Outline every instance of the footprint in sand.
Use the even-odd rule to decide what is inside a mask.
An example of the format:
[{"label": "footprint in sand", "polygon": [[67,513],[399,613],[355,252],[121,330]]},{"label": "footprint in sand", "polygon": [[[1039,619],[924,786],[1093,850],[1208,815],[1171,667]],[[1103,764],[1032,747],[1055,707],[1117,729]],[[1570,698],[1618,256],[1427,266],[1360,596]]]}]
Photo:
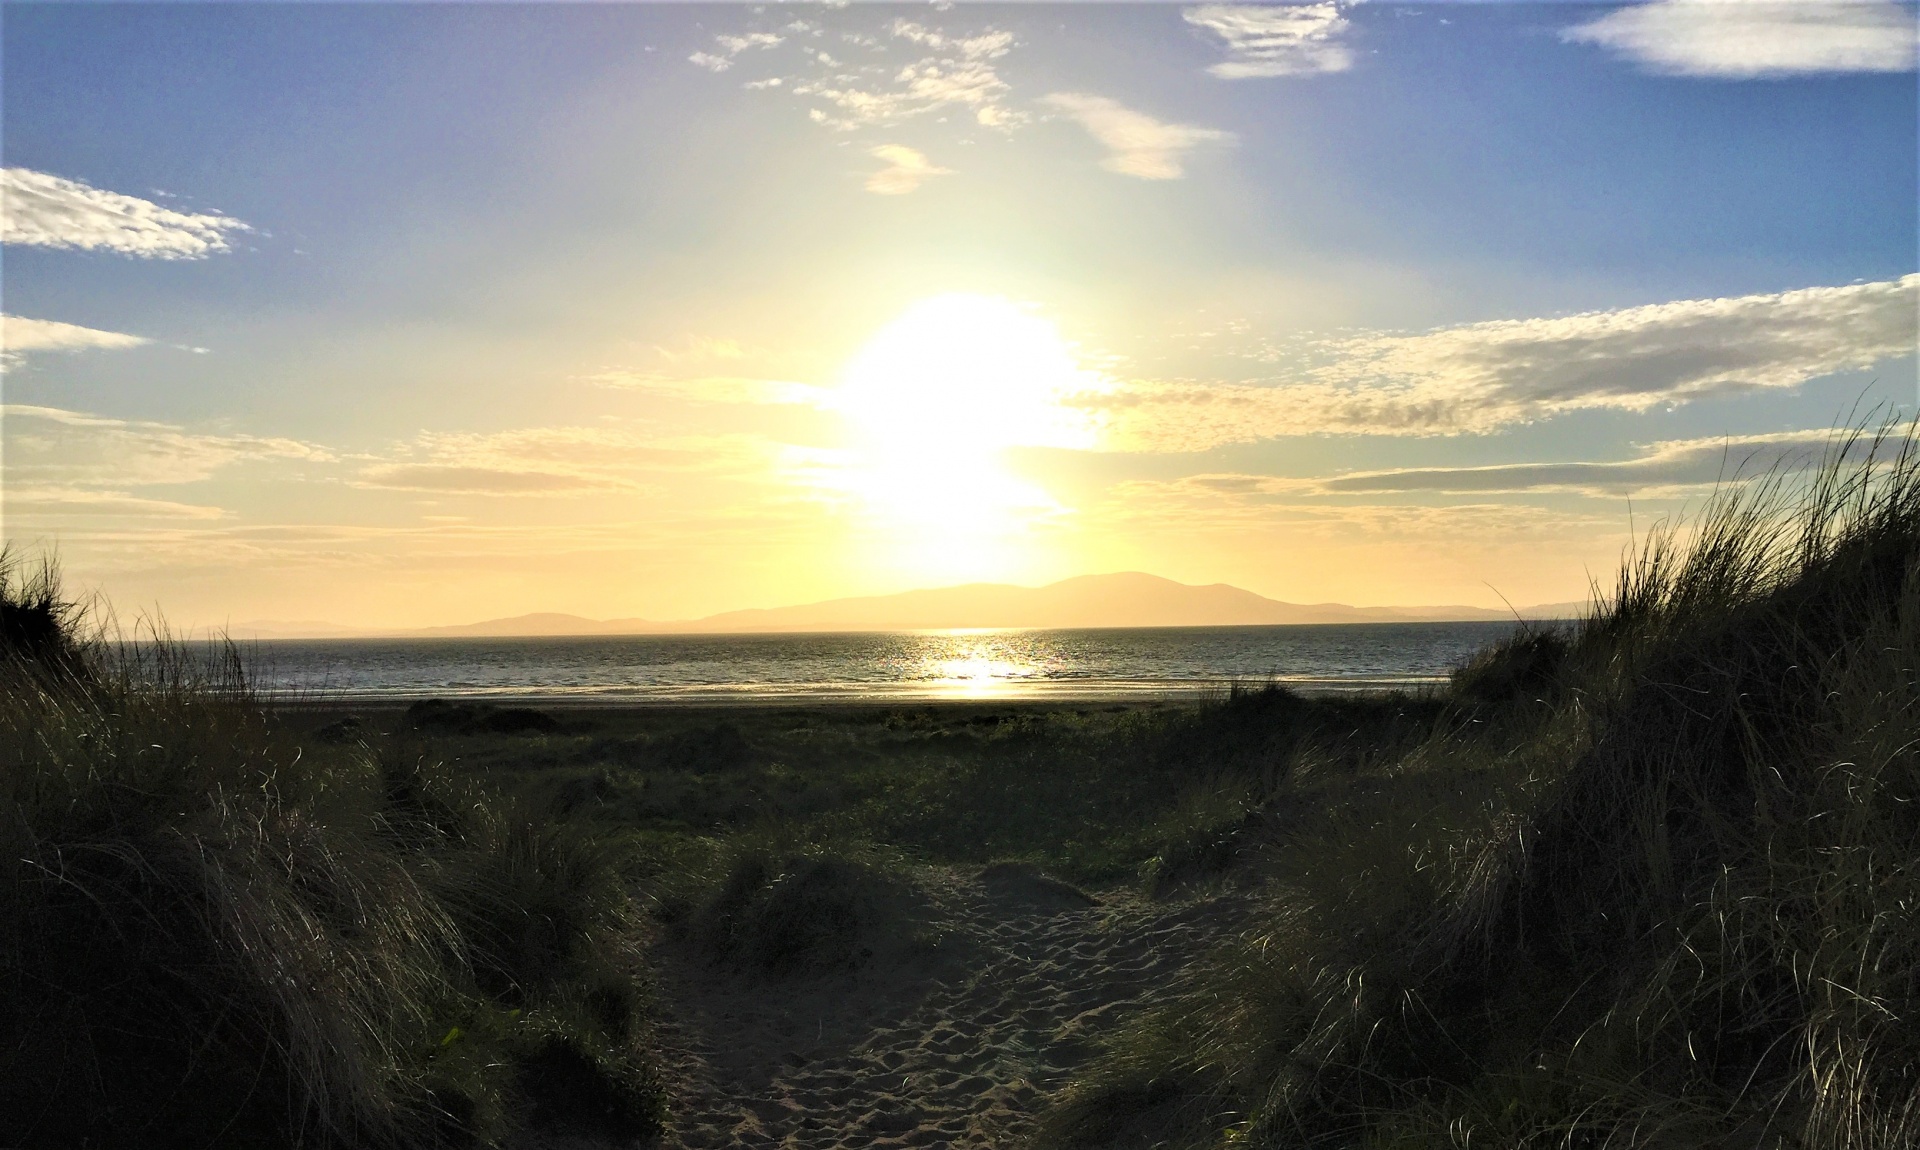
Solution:
[{"label": "footprint in sand", "polygon": [[798,1150],[887,1146],[1006,1147],[1029,1130],[1048,1099],[1096,1051],[1098,1038],[1162,997],[1179,971],[1241,929],[1249,905],[1243,897],[1223,896],[1182,904],[1155,903],[1124,892],[1097,899],[1024,865],[999,863],[971,876],[931,867],[920,875],[937,929],[950,940],[940,951],[843,975],[772,983],[718,973],[692,952],[664,944],[659,952],[661,1028],[672,1098],[666,1147],[780,1147]]}]

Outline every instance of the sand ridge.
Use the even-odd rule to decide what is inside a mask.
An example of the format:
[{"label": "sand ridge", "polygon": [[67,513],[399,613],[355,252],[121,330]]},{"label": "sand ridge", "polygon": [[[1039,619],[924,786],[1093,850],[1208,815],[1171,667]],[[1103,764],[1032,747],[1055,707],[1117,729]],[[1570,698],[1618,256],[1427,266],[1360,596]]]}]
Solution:
[{"label": "sand ridge", "polygon": [[664,945],[659,953],[661,1029],[671,1091],[667,1147],[775,1147],[815,1150],[900,1146],[1008,1147],[1018,1144],[1048,1100],[1095,1051],[1095,1038],[1171,991],[1191,961],[1229,939],[1245,922],[1248,900],[1232,893],[1174,903],[1153,902],[1128,892],[1105,893],[1095,901],[1040,876],[996,867],[976,875],[927,867],[918,880],[932,907],[928,927],[939,943],[904,961],[880,961],[851,974],[776,983],[717,973],[691,951]]}]

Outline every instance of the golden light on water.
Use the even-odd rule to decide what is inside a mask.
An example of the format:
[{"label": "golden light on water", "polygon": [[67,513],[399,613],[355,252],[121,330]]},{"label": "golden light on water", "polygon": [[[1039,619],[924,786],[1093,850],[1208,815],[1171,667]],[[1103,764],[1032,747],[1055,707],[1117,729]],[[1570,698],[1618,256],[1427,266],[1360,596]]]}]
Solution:
[{"label": "golden light on water", "polygon": [[947,632],[931,653],[922,672],[923,677],[933,681],[939,694],[951,697],[981,698],[1015,694],[1023,684],[1045,677],[1045,663],[1032,657],[1036,654],[1024,640],[1024,632],[968,629]]},{"label": "golden light on water", "polygon": [[895,565],[926,577],[958,579],[987,576],[1018,565],[1021,535],[1035,520],[1062,510],[1046,492],[1009,469],[1005,453],[1016,446],[1091,447],[1095,432],[1084,414],[1065,401],[1099,385],[1099,377],[1083,369],[1052,323],[1005,298],[954,293],[917,302],[876,334],[847,365],[834,403],[855,428],[857,461],[850,484],[886,530]]}]

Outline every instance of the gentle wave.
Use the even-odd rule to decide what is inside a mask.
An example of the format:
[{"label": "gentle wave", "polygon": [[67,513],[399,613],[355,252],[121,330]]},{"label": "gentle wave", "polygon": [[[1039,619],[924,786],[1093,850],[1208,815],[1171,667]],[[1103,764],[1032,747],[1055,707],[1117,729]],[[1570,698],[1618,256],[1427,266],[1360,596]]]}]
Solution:
[{"label": "gentle wave", "polygon": [[1437,684],[1478,649],[1511,633],[1515,624],[1476,622],[1193,628],[765,635],[265,641],[242,646],[257,686],[276,696],[367,701],[449,697],[589,702],[800,702],[837,700],[1026,699],[1123,700],[1221,690],[1234,683],[1277,682],[1308,691],[1360,690]]}]

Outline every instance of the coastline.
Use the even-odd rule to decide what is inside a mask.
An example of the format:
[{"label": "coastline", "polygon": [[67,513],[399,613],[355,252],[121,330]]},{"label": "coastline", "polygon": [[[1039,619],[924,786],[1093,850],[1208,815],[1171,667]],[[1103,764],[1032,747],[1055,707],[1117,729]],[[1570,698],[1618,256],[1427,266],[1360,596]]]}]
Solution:
[{"label": "coastline", "polygon": [[1197,705],[1241,689],[1277,686],[1305,696],[1355,696],[1440,689],[1447,681],[1446,676],[1276,677],[1257,679],[1184,679],[1021,682],[977,688],[965,683],[905,684],[829,684],[788,687],[763,684],[715,684],[698,686],[577,688],[481,688],[457,686],[430,689],[308,690],[263,690],[258,694],[264,704],[285,710],[397,710],[428,700],[564,710],[569,712],[692,709],[769,710],[831,708],[885,708],[905,705],[1049,708],[1091,705]]}]

